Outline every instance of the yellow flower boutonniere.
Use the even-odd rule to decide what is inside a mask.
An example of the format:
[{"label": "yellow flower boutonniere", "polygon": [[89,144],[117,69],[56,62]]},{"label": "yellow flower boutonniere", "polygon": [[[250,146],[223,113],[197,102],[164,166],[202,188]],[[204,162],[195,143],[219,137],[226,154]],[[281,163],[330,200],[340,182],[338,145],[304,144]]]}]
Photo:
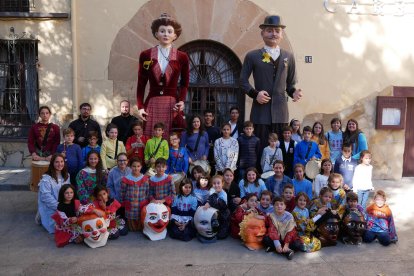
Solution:
[{"label": "yellow flower boutonniere", "polygon": [[148,61],[144,61],[143,66],[143,67],[145,70],[149,70],[149,68],[153,62],[152,59]]},{"label": "yellow flower boutonniere", "polygon": [[284,58],[284,66],[287,67],[288,65],[288,58]]},{"label": "yellow flower boutonniere", "polygon": [[262,56],[263,57],[262,61],[266,63],[270,63],[271,60],[270,59],[271,57],[269,53],[265,52],[264,52]]}]

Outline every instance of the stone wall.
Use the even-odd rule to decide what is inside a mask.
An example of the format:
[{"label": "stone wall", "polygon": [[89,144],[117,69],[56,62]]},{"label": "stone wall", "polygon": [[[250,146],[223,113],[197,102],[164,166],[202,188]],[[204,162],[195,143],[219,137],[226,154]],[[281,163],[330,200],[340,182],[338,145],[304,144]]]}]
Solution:
[{"label": "stone wall", "polygon": [[25,168],[31,167],[31,156],[28,150],[26,142],[13,142],[9,143],[5,142],[0,142],[0,167],[4,166],[7,167],[27,167]]},{"label": "stone wall", "polygon": [[307,125],[312,126],[315,121],[319,121],[323,124],[325,132],[331,129],[330,122],[332,118],[337,117],[341,119],[343,128],[344,131],[348,120],[352,118],[357,120],[359,127],[367,137],[368,143],[368,147],[372,154],[373,176],[374,179],[391,179],[396,180],[401,179],[403,166],[403,159],[405,140],[405,130],[383,130],[375,129],[376,119],[376,106],[377,96],[389,96],[393,95],[392,87],[388,87],[381,91],[377,91],[355,103],[355,104],[337,112],[329,114],[319,113],[310,114],[305,117],[302,123],[302,127]]}]

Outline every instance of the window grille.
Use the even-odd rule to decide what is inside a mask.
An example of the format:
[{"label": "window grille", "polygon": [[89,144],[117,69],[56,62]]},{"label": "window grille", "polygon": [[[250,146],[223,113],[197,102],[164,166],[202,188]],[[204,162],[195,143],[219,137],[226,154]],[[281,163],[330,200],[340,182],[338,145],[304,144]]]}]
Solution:
[{"label": "window grille", "polygon": [[15,40],[0,40],[0,138],[26,138],[31,125],[37,120],[38,116],[39,98],[38,75],[37,65],[38,63],[38,40],[26,39],[17,39]]},{"label": "window grille", "polygon": [[239,88],[239,79],[241,68],[241,63],[237,56],[226,46],[217,42],[206,40],[197,40],[183,45],[180,49],[188,54],[190,61],[190,81],[189,88],[185,104],[185,113],[187,117],[196,114],[203,115],[204,110],[211,110],[215,115],[215,123],[218,127],[223,123],[229,120],[230,107],[234,106],[238,106],[240,110],[240,118],[244,118],[244,109],[245,97]]},{"label": "window grille", "polygon": [[30,12],[30,7],[29,0],[0,0],[0,12]]}]

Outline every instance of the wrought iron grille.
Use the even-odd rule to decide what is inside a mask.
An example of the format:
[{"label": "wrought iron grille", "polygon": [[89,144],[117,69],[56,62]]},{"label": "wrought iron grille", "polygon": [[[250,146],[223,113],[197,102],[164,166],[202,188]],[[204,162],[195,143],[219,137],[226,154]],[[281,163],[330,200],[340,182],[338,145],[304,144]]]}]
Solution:
[{"label": "wrought iron grille", "polygon": [[38,72],[37,68],[38,58],[38,41],[29,39],[19,39],[15,40],[0,40],[0,138],[24,138],[28,136],[28,132],[32,124],[36,121],[39,104]]},{"label": "wrought iron grille", "polygon": [[230,107],[234,106],[238,106],[240,110],[240,116],[244,119],[244,107],[245,97],[239,88],[239,79],[241,68],[241,63],[237,56],[226,46],[217,42],[206,40],[197,40],[183,45],[180,49],[188,54],[190,61],[190,80],[189,89],[185,104],[185,115],[190,116],[193,114],[201,114],[206,110],[210,110],[214,112],[216,120],[216,125],[220,126],[224,122],[229,120]]},{"label": "wrought iron grille", "polygon": [[30,7],[29,0],[0,0],[0,12],[30,12]]}]

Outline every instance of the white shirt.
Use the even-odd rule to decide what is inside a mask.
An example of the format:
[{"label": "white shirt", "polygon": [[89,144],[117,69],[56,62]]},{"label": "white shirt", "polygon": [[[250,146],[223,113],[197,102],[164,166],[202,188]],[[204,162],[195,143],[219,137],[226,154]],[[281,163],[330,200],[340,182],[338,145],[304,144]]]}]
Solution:
[{"label": "white shirt", "polygon": [[[229,121],[231,128],[231,132],[232,134],[234,130],[237,126],[237,123],[232,123],[232,121]],[[238,132],[237,130],[232,137],[233,138],[237,139],[239,137]]]},{"label": "white shirt", "polygon": [[275,61],[280,55],[280,48],[278,45],[276,48],[272,48],[266,45],[265,44],[264,49],[265,49],[267,53],[269,53],[273,60]]},{"label": "white shirt", "polygon": [[158,45],[157,47],[158,49],[158,62],[160,66],[162,73],[165,73],[166,68],[169,62],[169,60],[168,58],[170,53],[171,47],[164,48]]}]

